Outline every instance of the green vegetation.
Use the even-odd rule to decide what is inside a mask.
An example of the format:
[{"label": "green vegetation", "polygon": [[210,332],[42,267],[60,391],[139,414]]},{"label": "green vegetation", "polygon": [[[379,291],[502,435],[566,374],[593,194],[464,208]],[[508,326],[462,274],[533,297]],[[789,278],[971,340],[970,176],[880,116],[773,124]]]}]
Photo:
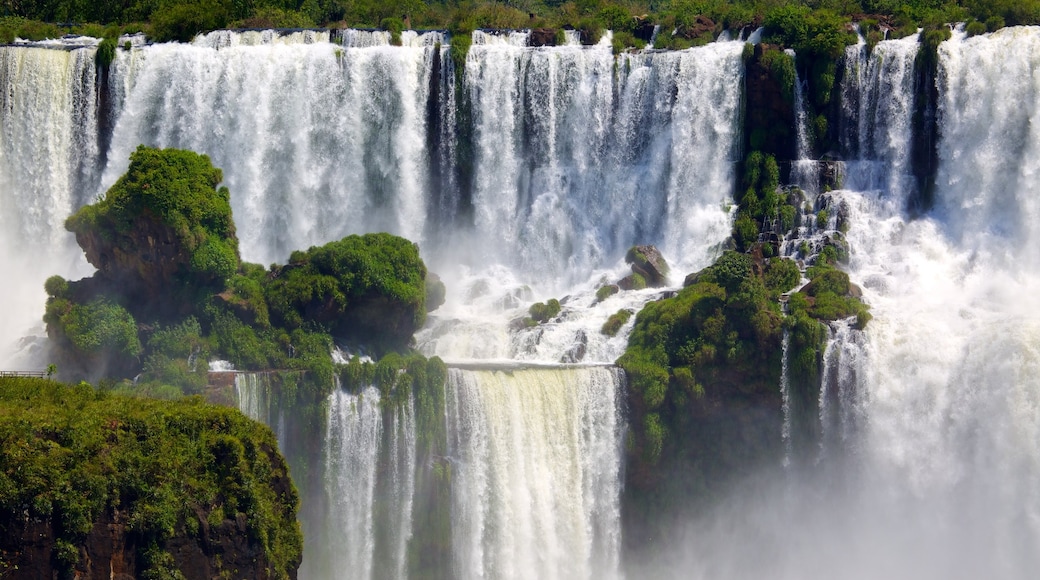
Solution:
[{"label": "green vegetation", "polygon": [[601,302],[605,300],[611,296],[618,293],[620,289],[617,285],[613,284],[607,284],[597,289],[596,294],[596,301]]},{"label": "green vegetation", "polygon": [[[827,55],[835,56],[850,40],[845,26],[850,20],[872,15],[864,29],[869,41],[872,27],[879,40],[878,18],[892,31],[890,37],[903,37],[921,27],[931,31],[948,22],[969,22],[974,33],[1004,26],[1040,23],[1040,0],[863,0],[802,2],[794,0],[666,0],[657,2],[616,0],[527,0],[523,2],[496,0],[317,0],[287,3],[280,0],[237,2],[226,0],[101,0],[89,3],[40,0],[10,4],[0,20],[0,42],[10,42],[15,36],[28,39],[54,38],[66,31],[104,37],[102,23],[116,25],[116,33],[144,31],[156,41],[189,40],[196,34],[219,28],[281,28],[331,27],[384,28],[398,41],[402,29],[450,29],[454,35],[480,28],[499,29],[541,28],[558,30],[566,27],[581,31],[583,44],[595,44],[604,29],[614,30],[614,51],[643,45],[655,24],[661,25],[657,48],[682,49],[712,41],[721,32],[765,23],[770,39],[809,57],[805,69],[814,71],[809,80],[818,105],[829,98],[828,66],[817,69],[814,62]],[[51,23],[83,23],[63,29]]]},{"label": "green vegetation", "polygon": [[556,317],[561,310],[561,304],[556,298],[548,300],[546,303],[539,302],[531,305],[529,309],[529,318],[525,318],[525,323],[529,326],[544,323]]},{"label": "green vegetation", "polygon": [[428,274],[414,243],[388,234],[354,236],[291,254],[288,265],[265,267],[240,262],[227,189],[218,187],[223,175],[205,157],[186,151],[139,148],[132,155],[129,169],[98,203],[82,208],[66,222],[98,271],[93,277],[71,283],[57,276],[46,280],[48,333],[56,343],[62,377],[70,379],[125,379],[140,374],[136,390],[165,397],[202,392],[206,384],[209,357],[222,357],[241,370],[278,369],[302,374],[300,380],[288,381],[283,403],[318,404],[333,388],[336,370],[331,358],[333,339],[380,354],[407,350],[414,331],[426,320],[428,291],[433,294],[432,308],[443,301],[444,285]]},{"label": "green vegetation", "polygon": [[99,269],[101,277],[121,286],[129,286],[124,292],[155,292],[161,289],[178,286],[222,287],[239,267],[238,245],[231,213],[230,196],[226,187],[216,188],[223,179],[221,170],[212,166],[208,157],[188,151],[154,149],[141,146],[131,154],[128,172],[116,182],[99,202],[83,207],[66,221],[66,228],[74,233],[92,265]]},{"label": "green vegetation", "polygon": [[623,326],[628,322],[632,315],[632,311],[627,309],[622,309],[609,317],[607,321],[603,325],[601,329],[601,333],[608,336],[615,336],[622,326]]},{"label": "green vegetation", "polygon": [[[754,275],[752,256],[726,251],[714,265],[697,274],[692,282],[675,297],[650,303],[639,313],[625,353],[617,362],[628,372],[634,413],[634,443],[640,463],[654,465],[663,453],[677,451],[668,443],[668,432],[681,432],[693,406],[701,405],[704,398],[717,400],[732,391],[749,394],[775,391],[779,382],[779,347],[782,317],[778,303],[769,299],[770,291],[790,289],[768,288],[763,277]],[[643,418],[652,412],[657,417],[650,424]],[[657,441],[662,432],[666,438],[659,445]]]},{"label": "green vegetation", "polygon": [[744,174],[742,180],[744,192],[740,200],[740,206],[737,219],[734,224],[734,239],[739,249],[747,251],[757,242],[759,232],[763,231],[770,221],[777,219],[782,212],[786,212],[793,216],[793,209],[785,211],[780,195],[779,184],[780,178],[779,167],[773,155],[752,151],[744,161]]},{"label": "green vegetation", "polygon": [[[11,521],[26,516],[52,522],[55,536],[54,560],[69,573],[80,557],[79,547],[98,521],[108,518],[123,522],[140,551],[136,556],[144,578],[175,571],[173,556],[166,550],[165,543],[176,535],[201,540],[199,529],[208,525],[210,538],[239,533],[235,517],[243,515],[249,542],[265,556],[271,576],[284,579],[295,573],[301,559],[302,537],[296,518],[298,499],[271,430],[230,409],[208,405],[195,398],[169,402],[117,396],[84,384],[69,386],[43,379],[0,378],[0,493],[0,519]],[[237,572],[229,568],[222,572],[231,576]]]}]

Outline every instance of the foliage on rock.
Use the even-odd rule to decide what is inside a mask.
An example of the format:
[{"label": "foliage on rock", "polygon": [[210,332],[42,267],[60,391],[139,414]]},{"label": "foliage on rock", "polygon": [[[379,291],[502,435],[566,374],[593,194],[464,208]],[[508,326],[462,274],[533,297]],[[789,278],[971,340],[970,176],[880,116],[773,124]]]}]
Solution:
[{"label": "foliage on rock", "polygon": [[279,369],[306,372],[293,394],[301,403],[321,402],[333,387],[336,372],[331,357],[334,339],[380,353],[406,349],[429,309],[443,301],[444,285],[434,276],[429,276],[414,243],[388,234],[355,236],[293,253],[288,264],[267,269],[258,265],[240,263],[227,188],[217,188],[223,176],[205,157],[185,150],[138,148],[132,155],[129,169],[97,204],[85,206],[66,222],[98,271],[92,278],[71,282],[54,276],[44,284],[49,296],[46,319],[63,377],[75,379],[126,378],[139,374],[139,391],[167,396],[170,385],[189,395],[203,390],[210,357],[226,358],[241,370]]},{"label": "foliage on rock", "polygon": [[169,149],[161,150],[141,146],[131,154],[129,169],[106,193],[101,201],[83,207],[66,221],[66,228],[74,233],[89,262],[97,268],[99,277],[122,288],[121,293],[168,299],[175,289],[187,285],[220,288],[235,273],[239,265],[238,245],[230,204],[230,195],[226,187],[217,187],[223,178],[221,170],[213,167],[208,157],[188,151]]},{"label": "foliage on rock", "polygon": [[[66,574],[74,566],[89,565],[81,548],[98,521],[115,519],[125,524],[128,547],[137,547],[138,575],[145,577],[178,565],[165,546],[176,537],[199,537],[199,529],[206,529],[215,542],[222,529],[237,529],[236,518],[243,518],[249,542],[260,556],[257,572],[269,578],[294,577],[301,558],[302,536],[296,518],[298,498],[272,432],[234,410],[205,404],[197,398],[171,402],[116,396],[83,383],[74,387],[41,379],[1,378],[0,387],[0,501],[0,521],[14,522],[27,517],[52,522],[55,539],[54,559]],[[219,558],[211,562],[215,574],[237,574],[236,570],[223,568]],[[14,530],[5,524],[0,526],[7,534]],[[239,565],[226,555],[228,565]],[[0,562],[13,556],[3,553]]]}]

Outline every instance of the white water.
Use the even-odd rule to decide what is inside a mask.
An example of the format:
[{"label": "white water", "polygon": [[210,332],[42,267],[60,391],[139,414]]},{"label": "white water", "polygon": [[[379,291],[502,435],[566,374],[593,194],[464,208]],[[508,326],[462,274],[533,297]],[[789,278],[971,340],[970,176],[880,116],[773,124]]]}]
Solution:
[{"label": "white water", "polygon": [[[326,512],[320,536],[324,541],[310,543],[318,557],[308,555],[300,571],[302,577],[335,578],[346,571],[358,578],[371,578],[374,564],[373,558],[375,549],[375,526],[373,510],[375,497],[382,421],[379,405],[379,393],[377,389],[370,387],[355,396],[337,389],[329,398],[328,424],[323,453],[325,473]],[[395,563],[379,562],[379,566],[387,566]]]},{"label": "white water", "polygon": [[[748,483],[686,530],[681,550],[658,562],[660,575],[687,578],[784,578],[1029,579],[1040,573],[1040,314],[1040,274],[1037,270],[1040,214],[1035,177],[1040,130],[1035,118],[1040,91],[1034,72],[1040,47],[1040,28],[1014,28],[968,40],[959,34],[940,47],[939,167],[933,211],[914,220],[906,212],[905,149],[890,146],[909,123],[910,106],[898,105],[906,78],[902,51],[887,56],[893,64],[859,87],[892,105],[863,148],[869,170],[857,181],[866,191],[836,191],[835,200],[850,207],[851,277],[862,286],[873,316],[864,337],[849,332],[847,323],[835,324],[828,345],[820,403],[823,437],[820,458],[813,471]],[[878,48],[907,48],[883,43]]]},{"label": "white water", "polygon": [[266,264],[287,259],[290,251],[335,240],[351,233],[391,231],[422,244],[426,231],[427,164],[425,106],[432,66],[432,47],[393,47],[383,44],[363,48],[336,45],[318,38],[282,38],[276,43],[229,42],[238,34],[223,32],[200,38],[192,45],[164,44],[118,53],[112,77],[125,94],[101,188],[106,187],[125,171],[130,153],[140,142],[153,146],[187,148],[206,154],[224,171],[225,183],[233,193],[232,205],[244,260]]},{"label": "white water", "polygon": [[847,126],[842,128],[843,146],[849,159],[846,163],[846,188],[858,191],[881,190],[894,199],[904,203],[917,190],[910,166],[913,128],[912,123],[915,91],[914,66],[920,47],[918,35],[911,35],[902,39],[879,42],[868,55],[866,45],[861,38],[859,43],[846,49],[845,74],[842,85],[843,120]]},{"label": "white water", "polygon": [[[119,53],[112,77],[119,115],[103,183],[114,181],[137,141],[202,149],[225,171],[247,260],[282,261],[290,250],[355,232],[387,229],[419,239],[429,262],[448,275],[450,300],[419,339],[428,352],[454,357],[557,363],[585,332],[586,361],[612,361],[624,342],[597,334],[600,324],[618,308],[641,306],[655,291],[623,293],[591,307],[594,287],[624,275],[618,259],[630,243],[657,242],[681,275],[707,263],[726,234],[739,103],[740,43],[723,43],[679,53],[624,54],[615,72],[604,48],[522,49],[519,39],[476,43],[466,70],[502,72],[470,77],[463,89],[492,108],[479,110],[473,231],[454,221],[460,201],[447,195],[433,200],[426,104],[433,61],[429,42],[405,34],[401,49],[367,32],[342,42],[322,37],[200,39],[193,45],[139,46]],[[816,473],[777,478],[749,492],[742,488],[687,533],[680,557],[662,559],[660,574],[688,577],[1032,578],[1040,568],[1040,292],[1040,199],[1036,194],[1040,90],[1034,75],[1040,31],[1029,27],[945,43],[940,50],[940,164],[933,211],[918,220],[906,215],[909,119],[907,41],[881,42],[857,79],[855,146],[864,168],[835,199],[851,207],[852,278],[862,285],[874,315],[864,344],[840,325],[830,342],[821,411],[825,435]],[[461,575],[597,576],[617,572],[619,458],[617,401],[603,396],[609,369],[453,371],[449,415],[457,480],[473,495],[452,489]],[[19,273],[5,288],[1,326],[8,344],[42,316],[42,282],[49,273],[82,276],[61,224],[67,214],[93,197],[97,178],[91,47],[73,51],[2,47],[3,115],[0,148],[0,265]],[[390,470],[397,494],[392,568],[402,571],[409,501],[409,415],[384,422],[372,398],[336,393],[328,401],[329,504],[325,543],[308,544],[307,576],[330,577],[345,569],[370,576],[375,566],[371,460],[387,428],[400,462]],[[504,330],[534,300],[571,295],[559,320],[516,334]],[[575,501],[558,506],[550,488]],[[549,451],[528,456],[523,441]],[[549,421],[562,408],[573,413]]]},{"label": "white water", "polygon": [[449,371],[448,393],[449,452],[454,471],[453,504],[453,526],[456,568],[461,578],[610,578],[618,575],[620,540],[620,450],[622,431],[617,405],[622,381],[619,370],[604,368],[502,371]]},{"label": "white water", "polygon": [[45,297],[43,282],[54,273],[77,279],[90,271],[71,234],[64,230],[64,220],[79,206],[91,200],[96,181],[98,153],[95,116],[94,49],[68,50],[56,48],[0,46],[0,112],[0,248],[0,271],[9,274],[3,293],[4,306],[0,311],[0,358],[6,367],[31,368],[36,365],[36,342],[22,337],[43,335],[42,318]]}]

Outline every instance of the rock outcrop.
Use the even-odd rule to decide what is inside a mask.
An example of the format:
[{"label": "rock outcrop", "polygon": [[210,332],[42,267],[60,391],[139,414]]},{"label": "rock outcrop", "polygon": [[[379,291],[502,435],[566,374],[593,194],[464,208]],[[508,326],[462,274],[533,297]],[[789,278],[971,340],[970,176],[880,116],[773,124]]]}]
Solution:
[{"label": "rock outcrop", "polygon": [[633,274],[641,276],[647,287],[661,287],[667,285],[667,278],[670,271],[668,264],[655,246],[651,245],[638,245],[629,249],[625,257],[626,263],[630,264]]}]

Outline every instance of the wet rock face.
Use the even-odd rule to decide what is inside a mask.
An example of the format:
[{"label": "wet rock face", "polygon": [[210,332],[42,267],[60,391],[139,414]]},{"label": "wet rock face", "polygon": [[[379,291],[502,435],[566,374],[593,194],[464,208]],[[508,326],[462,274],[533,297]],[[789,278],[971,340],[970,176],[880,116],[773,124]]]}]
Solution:
[{"label": "wet rock face", "polygon": [[529,46],[533,47],[552,46],[556,46],[556,30],[545,28],[537,28],[531,30],[528,39]]},{"label": "wet rock face", "polygon": [[652,245],[641,245],[630,248],[625,258],[626,262],[630,264],[633,274],[642,277],[648,287],[660,287],[666,285],[669,272],[669,266],[657,248]]},{"label": "wet rock face", "polygon": [[[0,571],[13,572],[12,578],[108,578],[127,580],[141,577],[146,570],[140,557],[141,541],[129,530],[125,514],[117,510],[103,514],[77,548],[77,561],[72,567],[72,575],[65,576],[69,568],[56,557],[58,547],[54,522],[24,516],[0,525]],[[258,540],[250,539],[244,514],[234,520],[227,519],[216,526],[210,526],[205,513],[199,512],[200,527],[198,534],[190,534],[183,531],[166,541],[164,548],[172,557],[174,566],[187,578],[209,578],[232,572],[237,578],[272,578],[270,565]],[[296,578],[294,569],[289,577]]]},{"label": "wet rock face", "polygon": [[795,115],[793,99],[785,93],[784,88],[768,65],[763,55],[767,51],[778,51],[779,47],[760,44],[755,46],[753,55],[746,64],[745,87],[747,101],[745,127],[745,147],[747,151],[760,151],[772,155],[779,161],[797,159],[796,136],[791,128],[795,127]]}]

